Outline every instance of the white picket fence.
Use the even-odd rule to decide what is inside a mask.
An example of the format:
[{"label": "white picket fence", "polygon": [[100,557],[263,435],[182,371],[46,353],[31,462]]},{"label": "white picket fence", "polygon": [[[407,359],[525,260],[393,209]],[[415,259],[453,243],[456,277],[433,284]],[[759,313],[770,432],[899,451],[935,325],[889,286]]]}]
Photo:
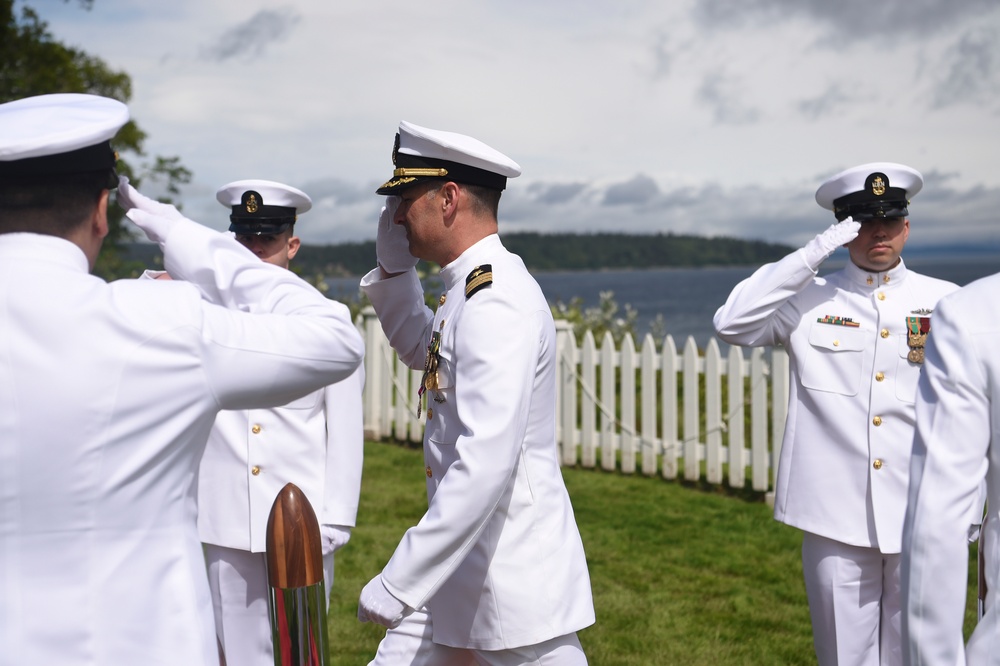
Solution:
[{"label": "white picket fence", "polygon": [[[658,352],[654,338],[647,334],[638,350],[628,335],[618,349],[609,333],[598,346],[589,330],[578,347],[569,323],[557,321],[558,384],[557,389],[557,438],[563,464],[632,473],[695,481],[745,488],[748,477],[754,491],[771,490],[787,411],[788,387],[788,359],[784,350],[751,349],[746,359],[743,348],[732,346],[724,358],[714,338],[701,353],[690,336],[679,353],[670,334],[665,337]],[[372,308],[365,308],[359,322],[366,340],[365,432],[369,439],[389,438],[417,443],[423,440],[423,421],[416,416],[416,397],[422,373],[404,366],[389,346]]]}]

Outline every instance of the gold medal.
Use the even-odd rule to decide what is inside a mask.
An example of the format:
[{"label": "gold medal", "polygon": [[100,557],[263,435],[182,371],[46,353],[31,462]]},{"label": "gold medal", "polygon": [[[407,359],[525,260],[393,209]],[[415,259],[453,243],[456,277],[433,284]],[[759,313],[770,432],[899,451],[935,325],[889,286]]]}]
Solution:
[{"label": "gold medal", "polygon": [[421,384],[418,390],[417,411],[417,418],[419,418],[421,413],[424,393],[428,390],[436,391],[439,385],[438,374],[438,364],[440,356],[440,340],[441,336],[440,332],[433,332],[427,348],[424,370],[421,380]]},{"label": "gold medal", "polygon": [[423,377],[423,385],[425,390],[437,391],[439,384],[437,369],[438,371],[438,357],[429,354],[425,365],[425,369]]},{"label": "gold medal", "polygon": [[924,349],[930,328],[930,317],[906,317],[907,329],[907,342],[910,349],[907,355],[907,359],[911,362],[919,364],[923,363],[925,358]]}]

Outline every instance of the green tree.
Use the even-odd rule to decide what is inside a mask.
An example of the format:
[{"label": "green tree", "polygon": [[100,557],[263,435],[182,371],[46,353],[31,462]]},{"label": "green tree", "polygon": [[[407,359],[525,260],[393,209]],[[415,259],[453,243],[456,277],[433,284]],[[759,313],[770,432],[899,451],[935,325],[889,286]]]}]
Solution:
[{"label": "green tree", "polygon": [[[21,3],[19,15],[15,13],[14,0],[0,0],[0,103],[42,94],[63,93],[88,93],[113,98],[127,104],[132,94],[130,77],[124,72],[114,70],[99,58],[60,43],[49,33],[48,26],[31,6]],[[137,184],[146,179],[162,182],[170,195],[177,195],[180,185],[190,181],[191,172],[182,166],[178,157],[147,157],[143,149],[146,135],[134,121],[130,121],[118,134],[113,143],[120,156],[117,170]],[[131,229],[122,223],[123,214],[116,206],[109,210],[109,234],[94,272],[108,279],[132,275],[140,268],[125,261],[124,245],[136,239]],[[94,0],[77,0],[82,10],[90,10]]]}]

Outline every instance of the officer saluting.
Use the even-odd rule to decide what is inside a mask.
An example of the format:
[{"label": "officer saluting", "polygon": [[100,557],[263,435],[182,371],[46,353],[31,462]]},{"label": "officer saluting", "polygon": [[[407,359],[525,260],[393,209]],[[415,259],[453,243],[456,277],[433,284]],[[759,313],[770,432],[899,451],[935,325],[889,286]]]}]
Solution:
[{"label": "officer saluting", "polygon": [[[561,474],[555,439],[556,348],[554,323],[546,299],[518,256],[508,253],[497,234],[497,205],[508,178],[521,174],[518,164],[472,137],[401,123],[396,140],[393,177],[377,191],[389,196],[379,221],[377,240],[378,267],[363,278],[362,287],[374,305],[391,345],[409,367],[425,370],[419,396],[426,419],[424,447],[429,508],[418,524],[407,531],[388,564],[362,591],[358,618],[390,626],[372,664],[480,664],[586,664],[576,632],[595,621],[584,549]],[[414,269],[418,257],[440,264],[444,290],[435,314],[424,306],[423,290]]]},{"label": "officer saluting", "polygon": [[196,527],[195,473],[212,424],[219,409],[246,409],[284,404],[352,374],[362,359],[363,345],[345,306],[331,301],[288,271],[260,262],[233,239],[183,218],[175,208],[146,199],[122,180],[118,196],[128,215],[162,250],[168,272],[183,281],[202,275],[202,290],[182,282],[123,280],[110,284],[89,274],[107,231],[108,188],[117,184],[110,140],[128,119],[127,107],[114,100],[88,95],[44,95],[0,105],[0,430],[0,640],[5,662],[21,664],[99,665],[110,664],[217,665],[219,661],[203,554]]},{"label": "officer saluting", "polygon": [[[909,234],[908,203],[923,185],[917,170],[895,163],[871,163],[845,170],[823,183],[815,194],[818,204],[833,211],[838,221],[800,249],[774,264],[765,265],[737,286],[713,319],[719,338],[733,344],[752,346],[783,345],[788,352],[792,377],[788,416],[775,482],[775,519],[803,530],[803,567],[819,664],[901,664],[899,556],[914,423],[914,400],[933,310],[939,298],[957,288],[953,284],[910,272],[900,256]],[[843,270],[817,278],[821,263],[839,246],[846,245],[851,260]]]},{"label": "officer saluting", "polygon": [[[364,375],[363,364],[348,378],[278,408],[219,412],[198,470],[198,523],[200,539],[204,542],[219,642],[229,665],[274,664],[268,612],[268,586],[264,555],[268,517],[276,496],[289,481],[302,490],[321,522],[325,587],[328,602],[334,578],[334,552],[348,542],[357,515],[363,460],[362,394]],[[231,182],[218,189],[216,199],[230,211],[230,230],[239,242],[265,262],[287,270],[302,244],[294,229],[299,216],[312,208],[312,199],[299,189],[274,181],[255,179]]]}]

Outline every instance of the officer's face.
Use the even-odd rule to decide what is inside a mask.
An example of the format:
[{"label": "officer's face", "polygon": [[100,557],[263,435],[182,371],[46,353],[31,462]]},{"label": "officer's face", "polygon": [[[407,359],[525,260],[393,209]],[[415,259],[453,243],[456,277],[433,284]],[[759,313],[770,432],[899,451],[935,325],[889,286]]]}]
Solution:
[{"label": "officer's face", "polygon": [[399,195],[401,200],[394,217],[394,222],[405,227],[409,244],[409,251],[415,257],[438,263],[438,253],[441,247],[443,227],[440,203],[437,196],[440,190],[440,185],[436,183],[429,183],[408,188]]},{"label": "officer's face", "polygon": [[270,235],[236,234],[236,240],[246,247],[263,261],[287,269],[291,260],[295,255],[300,245],[300,239],[292,234],[290,229],[277,234]]},{"label": "officer's face", "polygon": [[905,218],[890,218],[888,219],[875,219],[862,223],[858,236],[847,245],[852,262],[863,269],[875,272],[885,271],[895,266],[899,261],[900,255],[909,233],[909,221]]}]

